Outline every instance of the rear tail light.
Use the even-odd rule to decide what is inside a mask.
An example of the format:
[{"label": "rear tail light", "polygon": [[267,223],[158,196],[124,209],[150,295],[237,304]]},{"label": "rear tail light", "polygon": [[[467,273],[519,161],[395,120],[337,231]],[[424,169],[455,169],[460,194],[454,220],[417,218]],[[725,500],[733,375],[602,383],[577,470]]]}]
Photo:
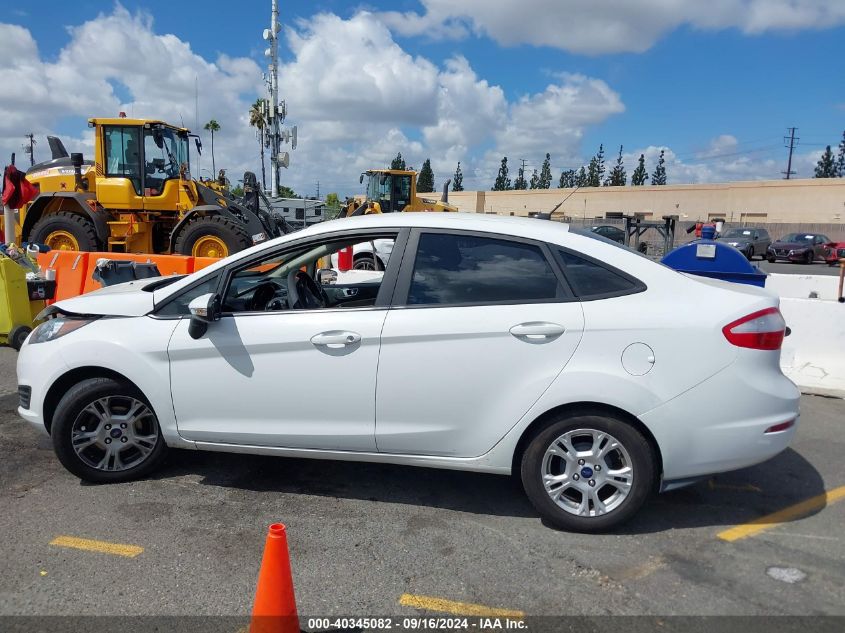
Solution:
[{"label": "rear tail light", "polygon": [[727,340],[732,344],[739,347],[762,350],[777,350],[781,347],[785,334],[786,327],[784,319],[777,308],[769,308],[748,315],[725,326],[722,331]]}]

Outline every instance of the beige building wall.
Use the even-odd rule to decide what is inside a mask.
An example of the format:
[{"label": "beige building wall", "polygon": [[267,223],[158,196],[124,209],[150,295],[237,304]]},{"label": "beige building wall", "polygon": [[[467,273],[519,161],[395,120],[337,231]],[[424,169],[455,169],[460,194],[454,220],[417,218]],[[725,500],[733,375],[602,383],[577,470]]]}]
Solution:
[{"label": "beige building wall", "polygon": [[495,192],[491,191],[449,192],[449,202],[458,206],[461,211],[510,215],[526,215],[537,212],[548,212],[566,198],[556,214],[576,218],[604,217],[607,212],[642,213],[657,220],[665,215],[678,215],[681,221],[707,220],[718,216],[732,222],[775,223],[817,223],[845,225],[845,179],[795,179],[790,180],[756,181],[714,184],[608,187],[574,189],[557,189]]}]

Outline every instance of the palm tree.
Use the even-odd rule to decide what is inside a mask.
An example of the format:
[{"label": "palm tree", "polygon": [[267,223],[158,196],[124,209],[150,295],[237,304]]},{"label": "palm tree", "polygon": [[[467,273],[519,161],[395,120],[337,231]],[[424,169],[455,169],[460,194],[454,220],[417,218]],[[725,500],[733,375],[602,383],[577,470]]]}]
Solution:
[{"label": "palm tree", "polygon": [[263,100],[259,98],[250,108],[249,113],[249,125],[256,128],[260,147],[261,164],[262,174],[262,187],[266,192],[266,178],[265,165],[264,142],[264,136],[265,122],[263,114]]},{"label": "palm tree", "polygon": [[213,167],[212,171],[215,175],[217,174],[214,156],[214,133],[221,129],[219,123],[213,119],[204,125],[204,129],[211,132],[211,146]]}]

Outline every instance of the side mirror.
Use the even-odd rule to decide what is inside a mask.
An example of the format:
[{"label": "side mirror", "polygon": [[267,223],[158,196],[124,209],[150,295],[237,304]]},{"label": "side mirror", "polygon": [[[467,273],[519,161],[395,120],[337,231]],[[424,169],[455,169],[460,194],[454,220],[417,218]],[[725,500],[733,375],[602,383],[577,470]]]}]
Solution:
[{"label": "side mirror", "polygon": [[210,293],[200,296],[194,299],[190,302],[188,307],[191,314],[191,318],[189,328],[189,334],[192,338],[197,339],[204,335],[207,330],[208,324],[220,319],[220,299],[219,295]]},{"label": "side mirror", "polygon": [[338,276],[337,271],[330,269],[318,269],[316,273],[316,279],[319,284],[324,285],[328,285],[336,283]]}]

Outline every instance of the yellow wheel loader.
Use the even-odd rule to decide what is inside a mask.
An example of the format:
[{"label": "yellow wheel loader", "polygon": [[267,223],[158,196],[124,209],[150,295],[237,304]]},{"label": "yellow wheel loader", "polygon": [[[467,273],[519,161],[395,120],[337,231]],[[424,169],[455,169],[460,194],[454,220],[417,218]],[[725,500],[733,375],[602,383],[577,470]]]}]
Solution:
[{"label": "yellow wheel loader", "polygon": [[440,212],[457,212],[458,208],[448,203],[448,190],[451,180],[446,180],[441,199],[437,200],[419,197],[417,193],[417,172],[406,170],[371,170],[361,174],[360,181],[363,185],[365,178],[367,182],[365,200],[351,200],[341,211],[338,217],[348,217],[372,213],[415,212],[429,211]]},{"label": "yellow wheel loader", "polygon": [[[189,160],[189,130],[159,120],[121,118],[89,118],[89,125],[94,131],[94,160],[83,160],[82,154],[68,154],[60,140],[49,136],[52,159],[31,167],[26,174],[28,180],[39,187],[40,194],[20,211],[20,242],[42,243],[56,250],[102,251],[134,253],[169,253],[201,257],[222,257],[285,233],[281,219],[257,208],[250,208],[233,200],[219,183],[214,188],[191,178]],[[195,136],[197,151],[201,151],[200,139]]]}]

